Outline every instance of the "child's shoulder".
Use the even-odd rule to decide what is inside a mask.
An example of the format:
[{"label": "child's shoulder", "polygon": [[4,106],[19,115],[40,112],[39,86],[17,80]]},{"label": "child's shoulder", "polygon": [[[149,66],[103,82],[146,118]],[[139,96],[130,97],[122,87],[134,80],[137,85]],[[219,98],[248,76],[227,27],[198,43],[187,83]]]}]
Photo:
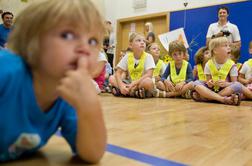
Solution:
[{"label": "child's shoulder", "polygon": [[12,68],[16,66],[17,65],[21,65],[23,66],[24,64],[23,59],[19,56],[15,54],[8,50],[1,50],[0,53],[0,60],[1,70],[3,66],[4,67],[10,67],[8,68],[12,67]]},{"label": "child's shoulder", "polygon": [[1,79],[3,76],[15,74],[18,75],[22,73],[26,70],[26,66],[22,58],[19,56],[7,50],[2,50],[4,51],[0,51],[0,64],[1,68],[0,71]]},{"label": "child's shoulder", "polygon": [[244,62],[244,64],[249,65],[251,65],[252,67],[252,58],[248,59],[248,60]]}]

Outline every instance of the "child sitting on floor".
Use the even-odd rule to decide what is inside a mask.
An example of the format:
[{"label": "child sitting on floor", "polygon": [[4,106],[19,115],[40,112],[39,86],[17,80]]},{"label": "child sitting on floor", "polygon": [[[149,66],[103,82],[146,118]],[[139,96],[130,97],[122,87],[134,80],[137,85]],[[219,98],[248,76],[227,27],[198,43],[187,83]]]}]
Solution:
[{"label": "child sitting on floor", "polygon": [[[239,79],[238,77],[239,82],[240,82],[244,85],[243,90],[243,95],[245,99],[252,99],[252,58],[251,58],[245,62],[242,66],[241,70],[239,72]],[[250,41],[249,48],[249,52],[251,56],[252,54],[252,41]]]},{"label": "child sitting on floor", "polygon": [[100,51],[99,55],[98,56],[98,63],[95,68],[95,69],[92,73],[92,77],[93,77],[95,82],[94,83],[96,87],[97,91],[98,94],[105,89],[103,89],[104,87],[106,72],[106,63],[108,63],[107,58],[104,51]]},{"label": "child sitting on floor", "polygon": [[[131,47],[131,52],[127,52],[127,53],[120,61],[116,68],[115,74],[110,77],[109,81],[112,86],[112,93],[116,96],[130,96],[139,98],[152,97],[152,93],[154,86],[152,79],[153,71],[155,67],[155,64],[152,56],[144,51],[146,46],[145,39],[143,35],[137,33],[133,33],[130,37],[129,43],[130,49]],[[128,73],[129,79],[125,79],[125,75],[127,75]]]},{"label": "child sitting on floor", "polygon": [[190,63],[183,59],[187,56],[186,55],[187,51],[183,43],[179,41],[174,41],[169,44],[169,55],[171,55],[173,59],[167,66],[166,70],[161,79],[156,85],[162,95],[161,96],[158,92],[156,96],[157,97],[176,97],[181,96],[186,98],[190,98],[190,90],[191,90],[193,86],[191,81],[193,81],[192,68],[190,64]]},{"label": "child sitting on floor", "polygon": [[147,52],[151,54],[153,57],[156,67],[153,72],[154,83],[155,82],[157,82],[161,80],[161,76],[162,76],[166,68],[166,66],[162,60],[160,58],[160,48],[158,43],[153,43],[149,44],[147,48]]},{"label": "child sitting on floor", "polygon": [[209,44],[209,48],[212,58],[206,63],[204,71],[207,80],[206,82],[198,81],[194,82],[195,86],[195,90],[192,94],[192,98],[197,101],[217,101],[221,103],[232,105],[239,105],[241,100],[240,95],[241,90],[242,92],[242,85],[237,81],[238,71],[236,66],[232,60],[230,59],[230,55],[231,51],[227,37],[220,37],[218,38],[211,39]]},{"label": "child sitting on floor", "polygon": [[207,47],[201,47],[196,53],[194,59],[195,59],[195,63],[196,65],[194,67],[193,72],[194,78],[195,80],[206,81],[206,77],[204,73],[204,68],[206,63],[207,63],[211,56],[210,57],[210,53]]},{"label": "child sitting on floor", "polygon": [[240,47],[234,46],[234,44],[231,48],[231,57],[230,55],[231,61],[232,59],[235,64],[236,64],[238,71],[241,69],[242,65],[243,64],[238,62],[240,58]]}]

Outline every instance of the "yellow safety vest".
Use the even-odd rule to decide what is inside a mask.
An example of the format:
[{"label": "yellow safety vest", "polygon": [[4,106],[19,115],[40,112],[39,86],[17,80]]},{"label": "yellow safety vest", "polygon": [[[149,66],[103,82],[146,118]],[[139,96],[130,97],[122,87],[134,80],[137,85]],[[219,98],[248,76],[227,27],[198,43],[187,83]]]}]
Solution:
[{"label": "yellow safety vest", "polygon": [[[232,67],[235,63],[230,59],[226,61],[224,65],[219,69],[221,70],[217,70],[216,66],[211,58],[208,62],[208,63],[210,70],[211,75],[214,82],[218,81],[219,80],[226,80],[227,77]],[[214,90],[217,91],[218,91],[220,87],[216,86],[214,86]]]},{"label": "yellow safety vest", "polygon": [[252,68],[252,59],[248,59],[250,60],[247,60],[247,64]]},{"label": "yellow safety vest", "polygon": [[129,74],[131,78],[132,82],[133,81],[140,79],[144,71],[144,66],[146,57],[146,53],[144,51],[142,54],[140,58],[139,63],[136,68],[135,65],[135,58],[133,54],[133,52],[129,52],[131,53],[128,53],[128,68]]},{"label": "yellow safety vest", "polygon": [[188,63],[187,61],[183,60],[181,69],[180,70],[179,74],[178,76],[176,72],[175,61],[171,61],[170,63],[170,67],[171,79],[174,84],[176,84],[186,80],[186,74]]},{"label": "yellow safety vest", "polygon": [[236,65],[238,70],[240,70],[240,69],[242,65],[242,63],[237,63]]},{"label": "yellow safety vest", "polygon": [[204,73],[203,68],[201,64],[198,64],[197,67],[198,77],[200,81],[206,81],[206,75]]},{"label": "yellow safety vest", "polygon": [[[242,63],[236,63],[236,66],[238,70],[239,71],[242,65]],[[232,61],[235,63],[233,60]]]},{"label": "yellow safety vest", "polygon": [[163,65],[163,61],[159,59],[156,65],[156,67],[153,72],[153,74],[154,78],[155,76],[159,76],[160,75],[160,71],[161,71]]}]

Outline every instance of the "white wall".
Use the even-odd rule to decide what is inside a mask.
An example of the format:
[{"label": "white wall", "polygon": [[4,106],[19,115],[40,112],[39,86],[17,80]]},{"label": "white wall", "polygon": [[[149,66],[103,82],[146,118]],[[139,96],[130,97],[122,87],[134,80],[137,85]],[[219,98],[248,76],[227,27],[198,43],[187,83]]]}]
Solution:
[{"label": "white wall", "polygon": [[121,18],[125,18],[135,16],[150,14],[169,11],[173,11],[185,9],[184,8],[183,2],[187,1],[188,3],[187,9],[214,5],[235,2],[240,1],[242,0],[151,0],[147,0],[147,6],[145,9],[135,10],[133,7],[133,1],[135,0],[104,0],[105,2],[105,11],[106,19],[110,20],[114,23],[116,23],[116,20]]},{"label": "white wall", "polygon": [[21,2],[21,0],[0,0],[0,9],[2,9],[4,11],[9,11],[13,13],[15,17],[21,10],[22,10],[31,2],[34,0],[28,0],[28,2]]}]

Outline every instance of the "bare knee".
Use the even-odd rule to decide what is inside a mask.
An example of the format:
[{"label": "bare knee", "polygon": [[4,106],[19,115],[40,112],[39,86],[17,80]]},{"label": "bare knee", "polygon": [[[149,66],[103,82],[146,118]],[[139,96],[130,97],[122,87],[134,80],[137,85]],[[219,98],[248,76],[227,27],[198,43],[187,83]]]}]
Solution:
[{"label": "bare knee", "polygon": [[161,90],[165,90],[165,86],[163,82],[162,81],[158,81],[156,84],[156,87]]},{"label": "bare knee", "polygon": [[139,87],[139,88],[143,88],[147,90],[150,90],[154,88],[154,86],[153,82],[151,78],[146,78],[140,82]]},{"label": "bare knee", "polygon": [[112,86],[116,86],[116,82],[114,74],[113,76],[112,74],[109,78],[109,82]]}]

